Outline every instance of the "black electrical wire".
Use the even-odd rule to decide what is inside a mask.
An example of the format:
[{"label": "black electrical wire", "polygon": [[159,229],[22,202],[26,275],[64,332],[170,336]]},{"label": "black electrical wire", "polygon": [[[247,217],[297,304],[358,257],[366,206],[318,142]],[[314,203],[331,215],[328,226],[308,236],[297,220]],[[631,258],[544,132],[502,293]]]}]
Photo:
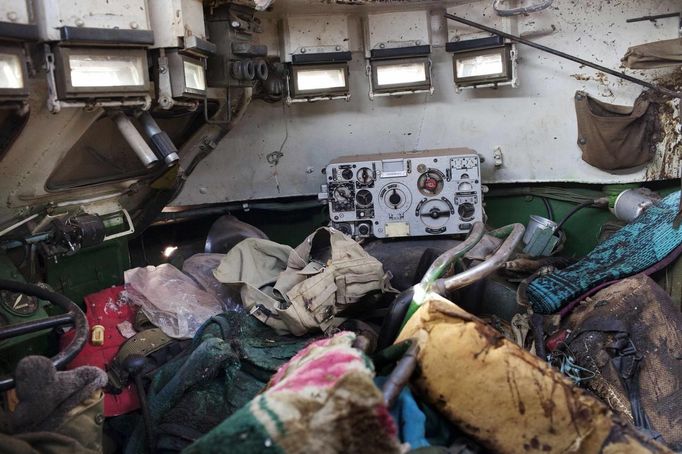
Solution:
[{"label": "black electrical wire", "polygon": [[547,217],[549,220],[554,221],[554,215],[553,210],[547,198],[544,197],[540,197],[540,198],[545,206],[547,213]]},{"label": "black electrical wire", "polygon": [[572,216],[579,211],[584,208],[589,207],[594,205],[594,200],[584,202],[576,206],[570,211],[566,214],[558,224],[555,231],[559,231],[568,220]]}]

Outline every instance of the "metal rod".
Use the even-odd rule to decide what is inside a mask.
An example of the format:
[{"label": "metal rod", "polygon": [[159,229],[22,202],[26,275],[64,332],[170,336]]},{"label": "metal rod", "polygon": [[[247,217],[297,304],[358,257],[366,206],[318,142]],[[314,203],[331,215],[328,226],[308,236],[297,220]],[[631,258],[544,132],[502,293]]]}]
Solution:
[{"label": "metal rod", "polygon": [[[462,242],[456,246],[440,255],[429,268],[424,275],[420,284],[427,288],[445,273],[450,266],[457,260],[463,256],[479,242],[485,233],[485,225],[481,222],[476,222],[473,225],[468,237]],[[421,305],[421,300],[416,302]]]},{"label": "metal rod", "polygon": [[665,95],[676,98],[682,98],[682,93],[667,89],[638,78],[625,74],[583,59],[546,46],[541,45],[518,36],[507,33],[482,24],[447,13],[443,17],[499,36],[504,38],[551,54],[580,64],[614,76],[653,90]]},{"label": "metal rod", "polygon": [[389,410],[395,402],[403,388],[407,385],[418,364],[418,356],[420,348],[416,339],[412,339],[411,344],[392,372],[387,379],[382,388],[382,392],[384,396],[384,403]]},{"label": "metal rod", "polygon": [[507,261],[514,250],[519,243],[523,236],[525,229],[523,225],[518,223],[509,225],[488,234],[498,237],[506,235],[506,239],[500,246],[493,256],[472,268],[448,278],[435,281],[434,290],[439,294],[444,295],[455,290],[469,285],[489,275],[501,267],[503,263]]},{"label": "metal rod", "polygon": [[639,17],[635,18],[627,19],[625,23],[631,23],[645,21],[650,21],[654,22],[659,19],[670,18],[674,17],[678,17],[682,14],[679,12],[675,13],[669,13],[657,15],[652,15]]}]

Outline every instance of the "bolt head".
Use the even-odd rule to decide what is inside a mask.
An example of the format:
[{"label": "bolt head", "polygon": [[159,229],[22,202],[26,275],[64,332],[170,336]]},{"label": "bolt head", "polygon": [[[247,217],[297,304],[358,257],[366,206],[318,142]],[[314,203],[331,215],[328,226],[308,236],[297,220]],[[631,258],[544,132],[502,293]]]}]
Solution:
[{"label": "bolt head", "polygon": [[11,11],[7,13],[7,17],[10,22],[14,22],[18,20],[18,16],[16,12],[12,11]]}]

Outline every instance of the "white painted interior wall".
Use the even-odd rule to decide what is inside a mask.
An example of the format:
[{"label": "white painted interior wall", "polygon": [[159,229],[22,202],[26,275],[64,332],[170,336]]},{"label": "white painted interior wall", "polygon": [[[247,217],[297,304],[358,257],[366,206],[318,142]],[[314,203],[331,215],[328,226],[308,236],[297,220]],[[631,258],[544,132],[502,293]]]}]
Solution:
[{"label": "white painted interior wall", "polygon": [[[583,182],[600,184],[676,177],[679,160],[679,144],[672,141],[661,146],[657,158],[646,168],[617,173],[603,172],[583,162],[576,141],[576,124],[573,97],[576,90],[583,90],[607,102],[630,105],[641,91],[640,87],[611,76],[597,77],[596,71],[528,47],[518,46],[520,88],[476,89],[457,93],[452,81],[452,57],[443,50],[449,32],[451,38],[461,31],[441,19],[442,10],[432,9],[433,78],[436,93],[380,98],[370,101],[364,66],[361,20],[364,11],[350,6],[341,10],[350,12],[351,46],[354,60],[350,63],[352,100],[286,105],[253,101],[241,122],[196,169],[173,205],[190,205],[316,194],[324,180],[320,171],[331,159],[344,155],[470,146],[484,156],[483,175],[485,183],[538,182]],[[519,19],[516,24],[504,24],[495,18],[489,0],[447,8],[449,12],[498,26],[504,26],[517,33],[531,33],[534,41],[616,69],[628,46],[679,37],[679,20],[675,18],[626,24],[626,18],[680,11],[680,2],[675,0],[638,1],[634,0],[602,1],[556,0],[550,9]],[[274,12],[263,14],[265,33],[262,37],[274,53],[278,51],[277,23],[281,15],[275,2]],[[269,164],[265,156],[280,149],[283,155],[276,166]],[[503,165],[495,168],[492,157],[495,147],[502,149]],[[633,75],[651,80],[657,75],[640,71],[628,71]],[[660,169],[664,152],[676,156]],[[324,16],[311,16],[311,21],[324,20]]]}]

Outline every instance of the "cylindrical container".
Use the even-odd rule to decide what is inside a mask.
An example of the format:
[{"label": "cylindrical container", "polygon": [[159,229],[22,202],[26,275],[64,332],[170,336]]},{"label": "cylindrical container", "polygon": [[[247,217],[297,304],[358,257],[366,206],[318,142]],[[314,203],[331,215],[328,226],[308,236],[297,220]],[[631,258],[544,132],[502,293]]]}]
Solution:
[{"label": "cylindrical container", "polygon": [[618,195],[614,203],[613,212],[616,217],[621,220],[627,222],[631,222],[650,206],[661,198],[658,195],[647,189],[643,188],[637,188],[635,189],[629,189],[622,192]]},{"label": "cylindrical container", "polygon": [[530,215],[530,218],[526,228],[525,233],[523,237],[523,242],[525,245],[529,244],[535,232],[539,228],[545,228],[550,227],[554,230],[558,225],[553,221],[544,217],[536,215]]},{"label": "cylindrical container", "polygon": [[111,117],[128,144],[137,155],[144,166],[148,168],[157,163],[159,159],[149,146],[130,120],[124,113],[119,111],[111,114]]}]

